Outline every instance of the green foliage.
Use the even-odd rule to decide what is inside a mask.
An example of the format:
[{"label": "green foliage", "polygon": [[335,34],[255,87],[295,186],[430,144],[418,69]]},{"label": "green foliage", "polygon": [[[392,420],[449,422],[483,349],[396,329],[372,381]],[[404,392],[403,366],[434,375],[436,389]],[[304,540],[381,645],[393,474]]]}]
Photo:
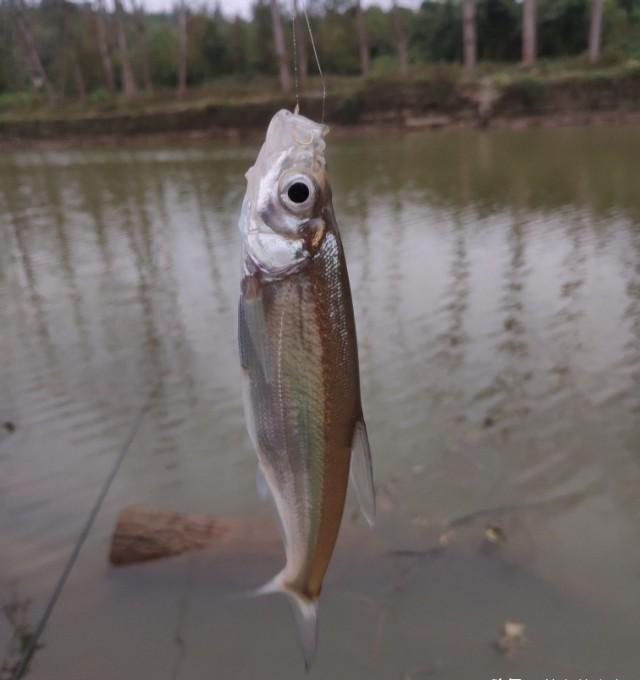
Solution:
[{"label": "green foliage", "polygon": [[[365,20],[370,51],[373,62],[382,57],[384,62],[384,57],[396,56],[396,49],[394,41],[394,33],[390,15],[388,12],[384,12],[380,7],[372,6],[365,11]],[[405,25],[407,20],[412,18],[412,13],[403,11]],[[349,17],[352,27],[355,23],[355,12],[352,12]]]},{"label": "green foliage", "polygon": [[328,9],[321,22],[317,22],[319,29],[318,38],[321,60],[326,71],[342,75],[357,74],[359,70],[359,60],[357,43],[354,38],[355,12],[351,11],[342,13],[336,9]]},{"label": "green foliage", "polygon": [[0,2],[0,94],[12,88],[11,49],[12,51],[11,28],[8,7]]},{"label": "green foliage", "polygon": [[578,54],[587,49],[590,17],[590,5],[582,0],[541,0],[539,7],[539,52],[541,56],[548,58],[555,58]]},{"label": "green foliage", "polygon": [[520,35],[521,31],[521,11],[519,5],[509,0],[482,0],[477,7],[478,50],[480,59],[491,61],[514,61],[519,59],[521,51]]},{"label": "green foliage", "polygon": [[393,54],[384,54],[373,59],[369,73],[369,77],[373,79],[387,78],[398,73],[399,65],[397,56]]},{"label": "green foliage", "polygon": [[161,21],[152,27],[148,36],[148,49],[151,66],[151,75],[154,83],[159,86],[174,87],[177,82],[177,56],[178,52],[177,35],[168,21]]},{"label": "green foliage", "polygon": [[234,67],[231,43],[229,39],[229,35],[227,23],[219,12],[213,16],[206,17],[204,30],[201,39],[200,46],[195,42],[196,52],[199,46],[203,58],[207,65],[207,77],[214,77],[226,74],[233,73]]},{"label": "green foliage", "polygon": [[457,98],[458,88],[458,71],[447,65],[440,65],[433,69],[430,80],[431,85],[430,90],[435,104],[447,108],[452,105],[453,100]]},{"label": "green foliage", "polygon": [[358,122],[362,108],[362,102],[361,98],[357,92],[353,92],[340,98],[338,106],[332,113],[332,118],[344,124],[354,124]]},{"label": "green foliage", "polygon": [[640,79],[640,59],[629,59],[623,66],[623,71],[625,76],[632,78],[636,78]]},{"label": "green foliage", "polygon": [[529,76],[515,80],[504,87],[504,94],[505,98],[526,111],[536,111],[540,109],[544,103],[547,93],[545,83],[536,78]]},{"label": "green foliage", "polygon": [[112,98],[109,92],[104,88],[99,88],[92,91],[89,95],[87,101],[90,107],[99,109],[103,109],[108,106],[112,103]]},{"label": "green foliage", "polygon": [[638,17],[638,13],[640,12],[640,0],[617,0],[616,4],[626,13],[629,20],[632,20],[634,16]]},{"label": "green foliage", "polygon": [[[270,0],[253,0],[250,19],[226,16],[219,10],[189,0],[187,73],[190,86],[233,79],[235,83],[273,81],[278,69],[273,40]],[[24,18],[32,30],[40,58],[58,99],[78,95],[82,83],[92,106],[106,105],[106,81],[97,41],[95,7],[87,0],[32,0],[25,4]],[[413,72],[429,70],[430,88],[446,99],[457,87],[446,77],[433,78],[433,65],[460,63],[462,55],[461,0],[423,0],[418,9],[397,8],[407,37]],[[138,84],[143,85],[144,65],[148,57],[154,87],[158,90],[176,87],[178,66],[178,35],[175,15],[164,13],[140,16],[127,13],[124,18],[132,65]],[[583,60],[579,67],[587,68],[584,58],[588,41],[591,0],[538,0],[538,74],[549,71],[549,60]],[[360,67],[354,0],[307,0],[312,26],[324,71],[333,78],[359,75]],[[522,0],[476,0],[479,72],[489,63],[519,63],[521,55]],[[603,66],[610,66],[640,61],[640,0],[605,0],[603,27]],[[31,82],[29,63],[12,19],[16,4],[8,0],[0,0],[0,94],[28,90]],[[371,60],[370,79],[392,80],[398,75],[397,38],[391,10],[372,5],[364,10]],[[539,106],[543,96],[539,83],[520,79],[511,84],[513,94],[525,107]],[[113,16],[107,16],[107,27],[117,83],[121,83],[121,56],[118,52]],[[291,25],[288,6],[282,0],[281,10],[286,46],[291,57]],[[305,37],[310,73],[315,71],[309,40]]]},{"label": "green foliage", "polygon": [[264,74],[275,74],[277,70],[277,60],[272,35],[272,25],[271,12],[268,0],[259,0],[252,6],[253,21],[248,24],[247,39],[245,46],[247,53],[247,70],[249,75]]},{"label": "green foliage", "polygon": [[632,0],[628,3],[618,3],[608,2],[605,6],[605,20],[604,34],[605,56],[608,61],[623,61],[626,57],[640,58],[640,1]]},{"label": "green foliage", "polygon": [[459,61],[461,57],[461,46],[462,36],[461,31],[460,8],[453,0],[444,0],[444,2],[438,2],[434,0],[425,0],[415,16],[410,27],[410,47],[413,57],[417,60],[425,62],[454,61]]},{"label": "green foliage", "polygon": [[30,91],[20,91],[16,92],[8,92],[0,93],[0,111],[9,110],[27,110],[33,108],[41,103],[40,97]]}]

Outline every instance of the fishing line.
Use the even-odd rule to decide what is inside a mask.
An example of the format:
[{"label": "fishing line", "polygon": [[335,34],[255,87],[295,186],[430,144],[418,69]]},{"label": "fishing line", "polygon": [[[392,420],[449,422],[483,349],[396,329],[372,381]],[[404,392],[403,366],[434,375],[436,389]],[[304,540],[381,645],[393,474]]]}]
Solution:
[{"label": "fishing line", "polygon": [[302,5],[308,32],[317,67],[321,79],[322,89],[322,106],[321,123],[324,123],[325,115],[326,91],[326,85],[317,50],[309,17],[307,7],[306,0],[302,0]]},{"label": "fishing line", "polygon": [[177,620],[173,638],[178,650],[174,664],[173,671],[171,676],[172,680],[177,680],[179,676],[182,664],[186,656],[187,650],[186,642],[183,636],[182,630],[189,613],[189,596],[193,581],[193,556],[191,556],[188,561],[185,581],[182,596],[179,604]]},{"label": "fishing line", "polygon": [[39,645],[39,640],[46,626],[76,562],[109,490],[137,434],[141,424],[150,407],[152,401],[160,387],[162,382],[158,381],[140,410],[127,436],[110,472],[103,485],[92,509],[70,555],[42,616],[32,636],[21,660],[11,676],[11,680],[20,680],[26,672],[30,662]]},{"label": "fishing line", "polygon": [[296,22],[297,6],[295,0],[293,0],[291,17],[292,27],[292,39],[293,53],[294,75],[295,99],[295,106],[294,113],[297,115],[300,109],[299,102],[299,87],[298,64],[298,58],[296,36]]}]

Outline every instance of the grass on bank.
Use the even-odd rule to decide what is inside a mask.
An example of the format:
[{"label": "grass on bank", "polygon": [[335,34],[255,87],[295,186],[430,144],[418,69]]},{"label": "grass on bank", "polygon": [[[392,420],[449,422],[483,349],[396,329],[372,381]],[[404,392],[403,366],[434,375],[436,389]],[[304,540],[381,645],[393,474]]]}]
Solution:
[{"label": "grass on bank", "polygon": [[[619,80],[640,79],[640,59],[631,59],[621,62],[592,66],[583,57],[567,60],[539,61],[534,67],[526,69],[517,64],[480,63],[471,74],[456,64],[413,65],[405,82],[399,78],[397,60],[388,56],[374,61],[368,78],[327,75],[326,80],[328,96],[346,97],[368,92],[376,92],[386,84],[407,85],[431,84],[444,91],[452,91],[488,84],[499,91],[520,97],[525,108],[534,108],[543,100],[548,87],[569,81],[584,84],[604,85]],[[68,98],[49,103],[43,94],[30,91],[0,93],[0,119],[9,120],[36,118],[40,119],[79,118],[96,117],[122,114],[131,115],[159,112],[176,112],[220,104],[281,102],[286,98],[280,92],[276,78],[262,76],[250,79],[225,77],[189,89],[183,99],[178,100],[173,88],[156,89],[151,93],[141,92],[133,100],[125,100],[121,95],[111,96],[106,90],[100,89],[89,93],[84,99]],[[321,96],[321,82],[317,76],[311,76],[301,94],[301,98]]]}]

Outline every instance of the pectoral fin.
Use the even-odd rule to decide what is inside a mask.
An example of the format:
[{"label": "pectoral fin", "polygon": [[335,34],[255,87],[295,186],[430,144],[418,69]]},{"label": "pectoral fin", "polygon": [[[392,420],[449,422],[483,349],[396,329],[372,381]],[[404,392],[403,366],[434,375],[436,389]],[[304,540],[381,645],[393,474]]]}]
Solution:
[{"label": "pectoral fin", "polygon": [[376,502],[375,497],[375,489],[373,475],[373,468],[366,427],[364,420],[360,419],[356,424],[352,440],[351,453],[350,479],[355,489],[359,504],[364,517],[371,527],[374,523]]}]

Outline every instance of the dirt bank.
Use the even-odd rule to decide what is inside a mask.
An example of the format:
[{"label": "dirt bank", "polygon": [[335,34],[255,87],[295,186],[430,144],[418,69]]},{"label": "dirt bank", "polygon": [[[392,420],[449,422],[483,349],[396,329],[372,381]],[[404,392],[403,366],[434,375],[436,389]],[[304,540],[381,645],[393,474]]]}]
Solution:
[{"label": "dirt bank", "polygon": [[[524,75],[502,84],[493,79],[464,82],[448,76],[434,77],[427,80],[366,82],[327,96],[325,119],[338,127],[394,126],[410,129],[455,126],[515,126],[614,123],[637,124],[640,120],[640,71],[611,76],[579,75],[568,77],[543,78]],[[276,109],[291,106],[289,99],[266,97],[249,99],[195,98],[178,107],[171,100],[132,110],[68,111],[63,114],[52,110],[30,113],[10,113],[0,117],[0,142],[3,146],[49,140],[109,140],[134,137],[142,139],[160,135],[169,137],[236,136],[263,129]],[[303,113],[316,119],[321,117],[322,102],[317,93],[304,98]]]}]

